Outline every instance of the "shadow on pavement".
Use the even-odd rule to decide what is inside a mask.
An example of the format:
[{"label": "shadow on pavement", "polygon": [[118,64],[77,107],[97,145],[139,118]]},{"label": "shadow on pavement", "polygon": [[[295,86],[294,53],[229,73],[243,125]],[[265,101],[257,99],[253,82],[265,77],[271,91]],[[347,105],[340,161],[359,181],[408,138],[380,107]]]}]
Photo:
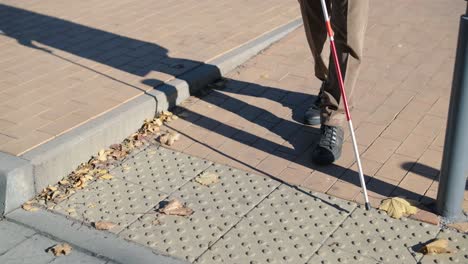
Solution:
[{"label": "shadow on pavement", "polygon": [[[181,58],[171,58],[168,54],[168,49],[156,44],[131,38],[53,17],[6,5],[0,3],[0,34],[16,40],[18,44],[34,49],[40,50],[61,59],[80,66],[144,92],[145,90],[88,67],[59,54],[55,54],[49,47],[63,51],[137,76],[146,77],[152,72],[159,72],[179,77],[184,73],[205,63]],[[207,95],[200,98],[214,104],[264,128],[286,140],[293,147],[287,147],[243,130],[234,124],[230,124],[200,115],[187,109],[178,108],[189,116],[186,120],[196,125],[268,153],[287,159],[292,162],[305,166],[359,186],[359,180],[342,177],[347,168],[336,165],[321,167],[312,163],[308,154],[315,145],[319,137],[319,129],[302,125],[303,114],[307,108],[314,100],[314,96],[307,94],[235,80],[230,80],[231,88],[210,90]],[[291,109],[292,120],[285,119],[275,114],[274,109],[269,111],[235,98],[234,95],[244,95],[276,101]],[[373,192],[384,195],[389,193],[397,187],[374,178],[367,176],[367,180],[377,181],[378,188],[369,188]],[[151,88],[161,85],[164,81],[149,77],[141,82]],[[237,159],[204,144],[207,147],[231,159]],[[421,198],[419,194],[406,190],[402,190],[410,196]],[[237,161],[264,175],[265,173],[241,161]],[[175,105],[176,98],[171,96],[169,105]],[[178,131],[190,138],[190,132]],[[221,75],[219,69],[212,65],[213,70]],[[267,173],[268,176],[283,181]]]}]

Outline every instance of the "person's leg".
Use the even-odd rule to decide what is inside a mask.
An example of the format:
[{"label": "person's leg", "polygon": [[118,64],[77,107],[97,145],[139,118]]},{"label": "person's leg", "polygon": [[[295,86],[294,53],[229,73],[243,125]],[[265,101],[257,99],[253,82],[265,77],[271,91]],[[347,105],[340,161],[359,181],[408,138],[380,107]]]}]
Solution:
[{"label": "person's leg", "polygon": [[[323,53],[323,49],[327,39],[327,34],[320,1],[318,0],[299,0],[306,35],[312,55],[313,55],[315,64],[314,68],[315,70],[315,76],[323,82],[322,87],[321,85],[319,96],[324,89],[325,84],[327,80],[329,71],[326,65],[325,60],[326,57]],[[317,99],[305,113],[304,118],[304,123],[311,125],[316,125],[320,124],[320,95]],[[330,0],[326,0],[327,4],[330,5]]]},{"label": "person's leg", "polygon": [[[368,6],[368,0],[332,0],[331,17],[332,27],[335,33],[335,42],[339,61],[349,102],[352,104],[351,98],[358,75],[362,57],[365,31],[367,26]],[[337,74],[335,69],[334,60],[330,56],[328,83],[321,95],[321,121],[322,125],[321,129],[322,135],[319,144],[313,153],[313,157],[316,162],[326,164],[332,163],[340,157],[343,140],[343,130],[342,126],[346,121]]]},{"label": "person's leg", "polygon": [[[363,51],[365,32],[367,26],[368,10],[369,3],[368,0],[332,0],[331,21],[335,36],[335,42],[347,96],[348,96],[348,103],[353,104],[352,96],[359,72]],[[333,126],[342,126],[346,119],[339,86],[337,73],[336,72],[333,58],[330,56],[328,85],[325,88],[322,98],[322,102],[324,105],[322,117],[322,124]]]},{"label": "person's leg", "polygon": [[[320,2],[319,0],[299,0],[304,27],[308,43],[311,51],[314,58],[315,66],[315,76],[322,81],[327,81],[328,69],[325,63],[326,59],[323,55],[323,48],[327,39],[327,33],[324,20]],[[325,1],[329,4],[330,0]]]}]

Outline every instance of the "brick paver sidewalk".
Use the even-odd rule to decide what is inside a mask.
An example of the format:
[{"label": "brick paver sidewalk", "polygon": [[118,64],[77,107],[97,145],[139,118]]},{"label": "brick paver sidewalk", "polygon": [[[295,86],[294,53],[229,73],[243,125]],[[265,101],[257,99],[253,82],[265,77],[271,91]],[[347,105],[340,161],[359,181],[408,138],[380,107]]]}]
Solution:
[{"label": "brick paver sidewalk", "polygon": [[[441,161],[453,69],[459,17],[464,11],[465,1],[437,0],[399,1],[371,1],[371,11],[367,37],[364,63],[354,99],[353,115],[372,204],[376,207],[382,198],[389,196],[405,196],[411,199],[429,202],[436,197],[438,175]],[[349,200],[362,201],[350,139],[345,142],[342,158],[333,166],[318,167],[310,162],[310,152],[318,138],[319,128],[302,125],[303,113],[311,103],[320,86],[319,82],[313,77],[312,60],[302,28],[292,34],[248,62],[244,66],[229,74],[230,79],[225,86],[214,90],[207,95],[189,100],[178,110],[182,118],[169,126],[184,136],[174,149],[256,173],[275,177],[290,183]],[[468,191],[463,208],[468,211]]]},{"label": "brick paver sidewalk", "polygon": [[36,1],[28,0],[24,1],[0,0],[0,151],[18,155],[99,115],[114,108],[152,88],[156,84],[166,81],[208,60],[300,16],[296,0],[248,1],[209,0],[203,1],[193,0],[176,2],[167,0],[154,1],[144,0],[114,1],[110,0],[74,1],[46,0]]}]

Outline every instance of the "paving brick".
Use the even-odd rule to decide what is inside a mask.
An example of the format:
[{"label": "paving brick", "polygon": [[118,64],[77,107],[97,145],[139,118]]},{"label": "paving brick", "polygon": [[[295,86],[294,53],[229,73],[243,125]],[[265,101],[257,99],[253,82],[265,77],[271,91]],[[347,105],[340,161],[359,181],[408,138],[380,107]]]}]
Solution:
[{"label": "paving brick", "polygon": [[265,174],[275,176],[275,177],[281,174],[284,169],[286,169],[286,168],[291,161],[287,159],[273,155],[269,155],[256,166],[256,170],[257,169]]},{"label": "paving brick", "polygon": [[388,127],[387,127],[381,135],[381,137],[398,141],[403,142],[413,130],[416,127],[417,123],[396,118]]},{"label": "paving brick", "polygon": [[348,200],[352,200],[360,193],[361,187],[353,184],[349,184],[348,182],[344,182],[344,181],[339,180],[334,183],[326,193],[329,195],[343,199]]},{"label": "paving brick", "polygon": [[390,180],[394,182],[400,182],[412,167],[417,159],[410,157],[398,154],[393,154],[385,163],[376,173],[375,175],[382,179],[386,179]]},{"label": "paving brick", "polygon": [[408,137],[401,145],[397,150],[396,153],[408,156],[415,158],[419,158],[426,150],[432,142],[434,138],[433,137],[421,136],[423,135],[410,134]]},{"label": "paving brick", "polygon": [[322,193],[325,193],[337,180],[337,178],[329,175],[325,173],[319,171],[315,171],[307,177],[301,185],[302,186],[310,190],[315,191]]},{"label": "paving brick", "polygon": [[431,137],[435,138],[445,127],[447,123],[446,119],[441,118],[436,116],[428,115],[426,115],[416,127],[413,131],[414,134],[424,136]]},{"label": "paving brick", "polygon": [[367,123],[362,123],[356,131],[356,137],[358,144],[366,146],[366,147],[371,145],[379,136],[385,128],[385,126],[383,125],[378,125],[369,123],[365,122]]},{"label": "paving brick", "polygon": [[439,151],[428,149],[414,165],[411,169],[411,171],[420,175],[430,178],[434,179],[439,176],[439,173],[441,165],[443,153]]},{"label": "paving brick", "polygon": [[430,109],[433,105],[426,103],[418,101],[420,100],[413,99],[398,115],[398,119],[400,119],[412,122],[418,123],[423,117]]},{"label": "paving brick", "polygon": [[395,108],[386,106],[387,105],[383,105],[376,109],[376,111],[367,118],[366,121],[373,124],[382,125],[387,125],[393,121],[398,114],[400,110]]},{"label": "paving brick", "polygon": [[305,172],[302,170],[289,167],[287,167],[278,177],[278,178],[287,183],[293,185],[300,186],[307,179],[310,174],[310,171],[309,173]]},{"label": "paving brick", "polygon": [[38,131],[33,131],[26,137],[24,137],[20,139],[16,139],[12,140],[1,146],[2,150],[8,153],[18,155],[34,147],[39,144],[48,140],[52,137],[52,135]]},{"label": "paving brick", "polygon": [[363,156],[364,158],[382,163],[386,162],[390,156],[394,153],[401,143],[400,141],[397,141],[389,139],[381,138],[379,137],[365,152]]}]

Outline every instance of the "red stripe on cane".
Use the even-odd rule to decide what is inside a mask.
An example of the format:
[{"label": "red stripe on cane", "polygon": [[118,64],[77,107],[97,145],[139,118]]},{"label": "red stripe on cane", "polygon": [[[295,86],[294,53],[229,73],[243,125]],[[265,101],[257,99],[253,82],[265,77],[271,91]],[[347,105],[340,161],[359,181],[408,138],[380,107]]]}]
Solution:
[{"label": "red stripe on cane", "polygon": [[331,24],[330,20],[327,20],[326,22],[326,26],[329,37],[332,38],[334,34]]}]

